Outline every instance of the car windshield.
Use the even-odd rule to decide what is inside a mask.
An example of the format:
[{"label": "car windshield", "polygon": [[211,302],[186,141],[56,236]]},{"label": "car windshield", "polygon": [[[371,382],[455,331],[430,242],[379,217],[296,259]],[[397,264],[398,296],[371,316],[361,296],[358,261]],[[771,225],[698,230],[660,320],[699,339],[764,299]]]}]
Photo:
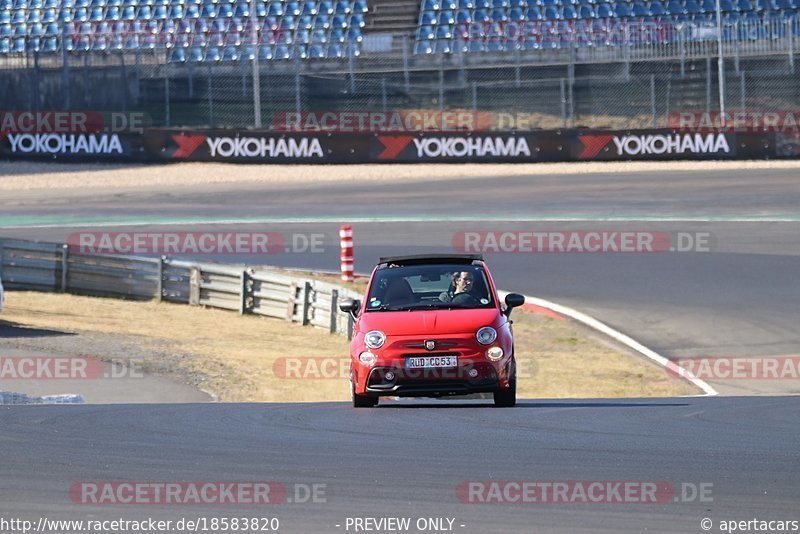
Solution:
[{"label": "car windshield", "polygon": [[367,299],[366,311],[388,311],[468,308],[491,308],[494,304],[482,266],[459,264],[461,265],[434,265],[388,266],[376,271]]}]

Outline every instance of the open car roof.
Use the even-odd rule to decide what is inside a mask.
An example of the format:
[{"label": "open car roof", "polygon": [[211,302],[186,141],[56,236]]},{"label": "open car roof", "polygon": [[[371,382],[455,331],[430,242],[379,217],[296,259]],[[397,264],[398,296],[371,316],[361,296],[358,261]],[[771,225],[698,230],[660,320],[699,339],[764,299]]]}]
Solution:
[{"label": "open car roof", "polygon": [[484,260],[481,254],[424,254],[422,255],[412,255],[389,257],[381,257],[379,261],[379,265],[388,264],[392,264],[400,266],[411,265],[451,264],[460,264],[467,265]]}]

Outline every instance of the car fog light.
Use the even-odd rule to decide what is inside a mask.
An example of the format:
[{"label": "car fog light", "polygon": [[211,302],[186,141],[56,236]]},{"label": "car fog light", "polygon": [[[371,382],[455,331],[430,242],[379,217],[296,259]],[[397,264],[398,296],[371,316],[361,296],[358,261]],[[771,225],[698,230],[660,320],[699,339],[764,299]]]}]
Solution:
[{"label": "car fog light", "polygon": [[502,348],[495,346],[487,350],[487,356],[490,360],[495,361],[500,360],[503,356],[503,352]]},{"label": "car fog light", "polygon": [[364,364],[369,365],[374,365],[376,360],[376,356],[372,353],[368,351],[364,351],[359,356],[359,361]]},{"label": "car fog light", "polygon": [[478,370],[473,368],[474,369],[470,369],[468,373],[471,378],[476,378],[479,374]]},{"label": "car fog light", "polygon": [[391,371],[387,372],[386,372],[384,376],[387,381],[393,381],[395,378],[395,373]]}]

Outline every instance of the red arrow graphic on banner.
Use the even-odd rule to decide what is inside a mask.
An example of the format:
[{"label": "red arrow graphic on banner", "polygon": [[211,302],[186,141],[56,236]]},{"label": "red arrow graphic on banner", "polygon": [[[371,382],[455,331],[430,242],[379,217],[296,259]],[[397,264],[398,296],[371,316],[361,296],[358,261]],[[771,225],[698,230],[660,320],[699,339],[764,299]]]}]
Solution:
[{"label": "red arrow graphic on banner", "polygon": [[582,152],[578,155],[579,159],[594,159],[599,153],[611,140],[613,136],[608,134],[600,134],[598,135],[587,135],[579,136],[579,141],[583,144],[584,148]]},{"label": "red arrow graphic on banner", "polygon": [[390,159],[395,159],[412,140],[413,136],[379,136],[378,139],[385,147],[383,151],[378,154],[378,159],[385,160]]},{"label": "red arrow graphic on banner", "polygon": [[188,159],[194,152],[208,137],[204,135],[172,135],[173,141],[178,145],[178,149],[170,156],[174,159]]}]

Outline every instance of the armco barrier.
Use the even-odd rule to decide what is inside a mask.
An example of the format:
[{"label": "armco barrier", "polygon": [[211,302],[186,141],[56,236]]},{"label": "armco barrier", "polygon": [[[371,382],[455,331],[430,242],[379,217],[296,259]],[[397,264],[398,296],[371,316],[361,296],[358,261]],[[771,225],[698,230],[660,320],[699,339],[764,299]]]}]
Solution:
[{"label": "armco barrier", "polygon": [[361,297],[357,292],[321,281],[290,276],[267,269],[249,267],[245,265],[223,265],[171,259],[165,256],[154,258],[131,256],[76,253],[65,244],[45,243],[0,238],[0,276],[6,290],[30,290],[146,300],[152,299],[232,310],[244,314],[257,314],[326,329],[330,332],[347,335],[352,326],[351,317],[338,309],[339,299]]},{"label": "armco barrier", "polygon": [[800,135],[796,132],[684,131],[676,129],[660,129],[613,131],[573,129],[520,132],[392,133],[282,133],[246,130],[193,130],[148,129],[140,134],[9,134],[0,139],[0,158],[13,159],[97,160],[143,162],[190,161],[252,163],[405,163],[428,162],[558,162],[575,161],[725,159],[767,159],[800,157]]}]

